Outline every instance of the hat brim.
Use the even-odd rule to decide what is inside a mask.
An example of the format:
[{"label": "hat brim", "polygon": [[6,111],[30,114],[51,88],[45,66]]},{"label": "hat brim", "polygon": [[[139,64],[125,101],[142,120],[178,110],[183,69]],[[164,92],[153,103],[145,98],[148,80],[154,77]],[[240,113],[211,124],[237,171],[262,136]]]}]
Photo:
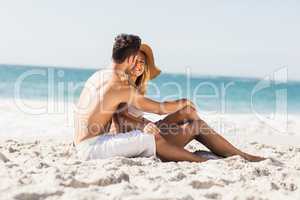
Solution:
[{"label": "hat brim", "polygon": [[141,50],[146,56],[146,61],[149,68],[150,74],[150,79],[153,79],[158,76],[161,72],[161,70],[155,65],[154,58],[152,50],[150,46],[146,44],[141,44],[140,48],[140,52]]}]

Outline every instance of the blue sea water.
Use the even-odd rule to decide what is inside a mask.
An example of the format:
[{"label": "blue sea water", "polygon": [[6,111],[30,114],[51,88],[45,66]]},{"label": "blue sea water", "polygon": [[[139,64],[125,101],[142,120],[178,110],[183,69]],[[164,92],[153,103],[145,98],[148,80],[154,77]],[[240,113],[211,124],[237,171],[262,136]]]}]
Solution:
[{"label": "blue sea water", "polygon": [[[295,81],[279,82],[272,80],[271,81],[252,78],[211,76],[190,76],[182,74],[173,74],[163,73],[149,84],[147,96],[157,100],[168,100],[182,98],[189,98],[195,102],[201,112],[214,113],[249,113],[253,112],[270,114],[277,112],[300,113],[300,82]],[[44,100],[51,99],[57,101],[76,101],[80,94],[83,84],[97,69],[88,69],[49,67],[27,66],[5,65],[0,65],[0,98],[19,98]]]}]

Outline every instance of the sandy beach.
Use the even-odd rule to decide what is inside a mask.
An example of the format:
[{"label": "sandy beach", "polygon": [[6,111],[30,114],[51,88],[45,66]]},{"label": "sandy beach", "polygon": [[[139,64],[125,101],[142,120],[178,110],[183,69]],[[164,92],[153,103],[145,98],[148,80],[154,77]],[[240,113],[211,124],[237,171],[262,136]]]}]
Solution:
[{"label": "sandy beach", "polygon": [[[159,0],[143,1],[132,0],[124,1],[36,0],[22,1],[2,0],[0,6],[0,200],[300,200],[300,6],[300,1],[209,1],[201,0],[189,1]],[[163,137],[159,134],[182,134],[175,138]],[[163,160],[186,160],[181,162],[163,162],[156,154],[160,155]],[[104,137],[105,134],[116,134],[131,130],[125,134]],[[128,158],[136,155],[153,156]],[[251,162],[247,160],[263,160],[259,162]]]},{"label": "sandy beach", "polygon": [[[289,116],[286,134],[280,134],[253,115],[245,115],[232,114],[222,115],[218,114],[206,115],[205,119],[214,126],[221,121],[227,124],[220,132],[235,145],[248,152],[268,157],[265,161],[254,163],[249,162],[238,156],[222,159],[212,159],[204,163],[174,162],[165,163],[156,158],[114,158],[101,160],[85,161],[79,160],[76,156],[76,152],[72,145],[72,128],[71,123],[66,122],[66,114],[50,114],[34,115],[22,112],[10,100],[1,100],[0,161],[0,199],[35,199],[133,199],[137,200],[144,199],[152,200],[165,199],[197,200],[202,199],[300,199],[300,156],[299,133],[300,127],[299,123],[300,115]],[[198,150],[207,150],[200,144],[193,142],[186,147],[191,151],[205,155]],[[43,102],[28,102],[32,105],[37,105]]]},{"label": "sandy beach", "polygon": [[145,1],[129,0],[125,1],[35,0],[24,1],[0,0],[0,200],[300,200],[300,1],[213,1],[197,0],[191,1],[157,0]]}]

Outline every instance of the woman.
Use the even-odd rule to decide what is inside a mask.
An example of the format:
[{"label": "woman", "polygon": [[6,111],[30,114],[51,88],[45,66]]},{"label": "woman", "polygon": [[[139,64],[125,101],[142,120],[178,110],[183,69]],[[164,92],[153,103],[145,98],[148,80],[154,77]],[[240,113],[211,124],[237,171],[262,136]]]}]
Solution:
[{"label": "woman", "polygon": [[[146,62],[146,51],[148,56],[148,62],[154,61],[152,52],[151,48],[147,44],[142,44],[139,51],[136,65],[134,67],[129,73],[128,71],[129,77],[129,84],[135,88],[136,88],[138,92],[144,95],[146,94],[148,80],[155,78],[158,74],[159,76],[160,71],[153,63],[151,68],[147,67],[149,66]],[[124,103],[119,106],[118,111],[113,117],[113,122],[111,132],[118,132],[116,133],[124,132],[128,132],[132,130],[137,129],[143,130],[146,125],[152,122],[143,117],[143,114],[144,113],[132,106],[130,106]],[[149,58],[152,54],[152,59]]]},{"label": "woman", "polygon": [[[167,116],[163,119],[153,123],[149,120],[143,117],[143,113],[137,109],[127,104],[120,104],[118,111],[113,117],[112,131],[117,132],[128,132],[135,129],[143,130],[145,132],[155,133],[155,137],[164,137],[169,142],[177,146],[182,148],[192,140],[195,139],[204,145],[214,153],[219,156],[224,157],[239,155],[250,161],[259,161],[265,159],[263,158],[245,153],[236,148],[225,139],[206,124],[199,116],[194,105],[188,106],[178,111]],[[136,65],[134,67],[129,73],[129,84],[136,88],[138,92],[144,95],[146,92],[147,84],[149,80],[154,78],[161,72],[155,65],[152,50],[148,45],[142,44],[139,51]]]}]

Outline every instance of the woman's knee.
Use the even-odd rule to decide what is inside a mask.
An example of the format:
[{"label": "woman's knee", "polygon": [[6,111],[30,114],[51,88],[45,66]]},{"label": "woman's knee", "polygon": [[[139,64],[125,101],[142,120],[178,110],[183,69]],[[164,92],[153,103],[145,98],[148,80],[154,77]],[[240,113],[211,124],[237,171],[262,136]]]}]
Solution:
[{"label": "woman's knee", "polygon": [[166,142],[165,138],[160,134],[158,134],[154,135],[154,136],[156,147],[158,147],[162,145]]},{"label": "woman's knee", "polygon": [[191,106],[186,106],[179,111],[180,114],[185,116],[185,118],[189,118],[194,120],[199,118],[197,112],[195,108]]}]

